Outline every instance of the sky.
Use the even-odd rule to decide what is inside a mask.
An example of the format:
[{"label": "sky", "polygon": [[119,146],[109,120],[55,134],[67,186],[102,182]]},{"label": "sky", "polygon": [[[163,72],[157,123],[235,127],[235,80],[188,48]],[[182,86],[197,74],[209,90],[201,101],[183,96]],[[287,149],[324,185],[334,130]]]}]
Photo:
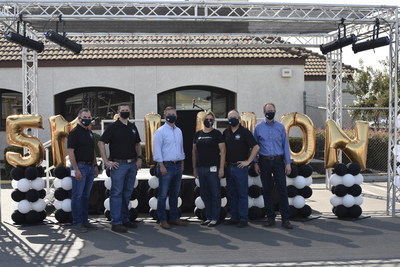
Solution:
[{"label": "sky", "polygon": [[[374,50],[369,50],[361,52],[354,54],[350,46],[346,46],[348,47],[343,48],[343,63],[350,65],[354,67],[359,68],[359,59],[362,59],[364,66],[372,66],[375,68],[382,68],[379,64],[379,60],[385,60],[389,55],[389,46],[378,48]],[[319,4],[332,4],[361,5],[381,5],[400,6],[400,0],[340,0],[300,0],[280,0],[282,1],[274,0],[248,0],[251,2],[259,2],[282,3],[290,3]],[[379,37],[383,37],[382,33],[380,33]],[[320,51],[317,48],[316,51]]]}]

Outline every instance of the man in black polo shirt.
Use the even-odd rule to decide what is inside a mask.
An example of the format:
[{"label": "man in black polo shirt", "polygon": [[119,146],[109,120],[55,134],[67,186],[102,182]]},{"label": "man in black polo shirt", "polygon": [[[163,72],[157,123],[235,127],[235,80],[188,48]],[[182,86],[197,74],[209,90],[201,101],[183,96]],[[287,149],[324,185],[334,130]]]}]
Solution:
[{"label": "man in black polo shirt", "polygon": [[248,224],[248,166],[257,155],[259,148],[251,132],[246,128],[240,125],[240,117],[237,110],[233,110],[228,113],[228,121],[230,126],[222,133],[226,144],[226,157],[227,165],[226,170],[228,202],[231,215],[231,219],[225,224],[234,225],[238,224],[238,227],[246,227]]},{"label": "man in black polo shirt", "polygon": [[[127,228],[136,228],[137,224],[129,221],[130,213],[128,207],[135,182],[137,170],[141,168],[142,161],[141,158],[141,141],[138,130],[135,125],[129,122],[130,109],[128,105],[124,104],[118,107],[119,119],[108,127],[103,134],[98,144],[103,161],[107,166],[111,168],[111,177],[112,183],[110,193],[110,210],[112,230],[118,232],[127,232]],[[109,144],[110,158],[106,157],[105,144]]]},{"label": "man in black polo shirt", "polygon": [[71,173],[72,178],[72,197],[71,202],[73,222],[73,229],[80,232],[87,232],[89,228],[97,228],[97,227],[88,222],[88,204],[94,177],[97,177],[98,173],[96,161],[96,157],[94,147],[93,134],[89,127],[92,120],[91,112],[86,108],[82,108],[78,113],[79,121],[77,125],[69,134],[67,144],[67,149],[69,157],[73,170]]}]

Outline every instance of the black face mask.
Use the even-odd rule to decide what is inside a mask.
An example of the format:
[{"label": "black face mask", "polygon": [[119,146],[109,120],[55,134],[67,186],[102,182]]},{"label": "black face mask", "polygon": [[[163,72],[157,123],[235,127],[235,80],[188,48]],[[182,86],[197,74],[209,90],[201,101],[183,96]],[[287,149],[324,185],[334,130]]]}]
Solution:
[{"label": "black face mask", "polygon": [[204,120],[204,122],[203,123],[206,128],[211,128],[213,126],[213,122],[215,121],[212,120]]},{"label": "black face mask", "polygon": [[230,118],[229,120],[228,118],[228,123],[229,125],[234,127],[238,125],[239,123],[239,119],[235,118]]},{"label": "black face mask", "polygon": [[130,115],[130,114],[129,110],[128,112],[120,112],[120,117],[124,119],[128,119]]},{"label": "black face mask", "polygon": [[266,111],[265,116],[268,120],[273,120],[275,115],[275,112],[267,112]]},{"label": "black face mask", "polygon": [[177,118],[176,116],[172,115],[170,116],[166,116],[166,121],[170,123],[175,123]]},{"label": "black face mask", "polygon": [[92,120],[90,119],[81,119],[81,121],[80,121],[82,125],[86,127],[90,125]]}]

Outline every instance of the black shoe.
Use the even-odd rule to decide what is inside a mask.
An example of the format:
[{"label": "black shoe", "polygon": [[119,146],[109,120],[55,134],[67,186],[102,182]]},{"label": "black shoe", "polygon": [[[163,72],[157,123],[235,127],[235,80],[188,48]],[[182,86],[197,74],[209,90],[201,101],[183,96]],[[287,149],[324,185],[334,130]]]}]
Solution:
[{"label": "black shoe", "polygon": [[123,222],[123,226],[124,226],[128,228],[137,228],[137,223],[129,221],[124,223]]},{"label": "black shoe", "polygon": [[275,219],[267,219],[267,220],[264,224],[263,226],[266,227],[270,227],[275,225],[276,224]]},{"label": "black shoe", "polygon": [[291,221],[285,221],[283,222],[282,223],[282,227],[283,227],[287,229],[293,229],[293,225],[289,222]]},{"label": "black shoe", "polygon": [[240,221],[238,225],[236,226],[239,228],[244,228],[248,226],[249,225],[247,221]]},{"label": "black shoe", "polygon": [[206,220],[202,222],[201,223],[200,225],[204,226],[208,225],[211,221],[212,220]]},{"label": "black shoe", "polygon": [[231,220],[226,221],[224,224],[227,225],[235,225],[239,224],[239,221],[236,221],[231,219]]},{"label": "black shoe", "polygon": [[216,221],[210,221],[210,224],[209,222],[208,227],[215,227],[216,226],[218,222]]},{"label": "black shoe", "polygon": [[128,230],[124,225],[120,224],[116,225],[112,225],[111,230],[115,232],[124,233],[126,233]]}]

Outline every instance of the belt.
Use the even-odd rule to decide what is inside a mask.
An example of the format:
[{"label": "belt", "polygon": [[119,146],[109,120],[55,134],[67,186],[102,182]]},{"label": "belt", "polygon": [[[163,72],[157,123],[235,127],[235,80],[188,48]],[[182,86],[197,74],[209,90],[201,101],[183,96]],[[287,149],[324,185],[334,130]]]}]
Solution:
[{"label": "belt", "polygon": [[167,164],[178,164],[182,163],[181,159],[180,161],[165,161],[162,163]]},{"label": "belt", "polygon": [[134,159],[114,159],[110,160],[112,161],[120,163],[129,163],[136,162],[137,158],[132,158]]},{"label": "belt", "polygon": [[239,164],[236,162],[227,162],[227,165],[232,166],[236,166]]},{"label": "belt", "polygon": [[80,164],[89,165],[93,165],[93,161],[79,161],[76,163]]},{"label": "belt", "polygon": [[259,158],[262,159],[273,160],[278,159],[282,159],[284,158],[283,155],[271,156],[267,156],[259,155]]}]

